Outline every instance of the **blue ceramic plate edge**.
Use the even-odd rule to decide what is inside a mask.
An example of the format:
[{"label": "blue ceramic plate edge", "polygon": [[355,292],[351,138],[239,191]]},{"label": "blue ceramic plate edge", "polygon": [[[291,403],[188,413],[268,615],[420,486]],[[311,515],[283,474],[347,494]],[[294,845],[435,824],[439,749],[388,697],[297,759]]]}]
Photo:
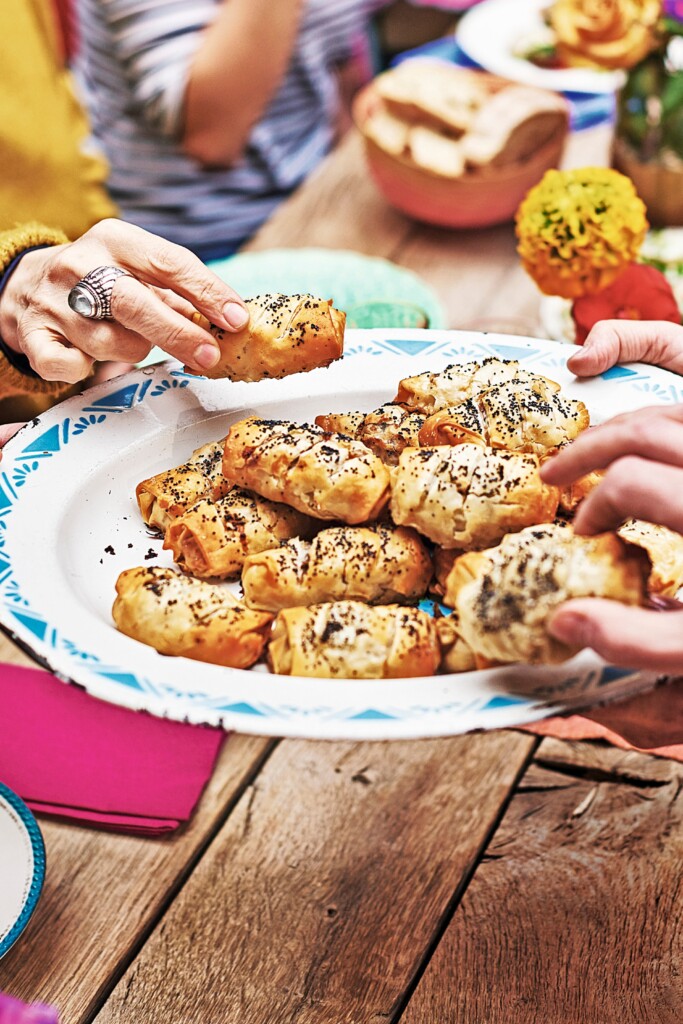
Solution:
[{"label": "blue ceramic plate edge", "polygon": [[17,813],[26,829],[33,853],[34,864],[33,877],[25,903],[17,920],[5,937],[0,942],[0,959],[4,956],[14,944],[26,927],[37,905],[44,883],[46,863],[45,845],[40,829],[32,813],[21,798],[4,784],[0,782],[0,799],[4,799]]}]

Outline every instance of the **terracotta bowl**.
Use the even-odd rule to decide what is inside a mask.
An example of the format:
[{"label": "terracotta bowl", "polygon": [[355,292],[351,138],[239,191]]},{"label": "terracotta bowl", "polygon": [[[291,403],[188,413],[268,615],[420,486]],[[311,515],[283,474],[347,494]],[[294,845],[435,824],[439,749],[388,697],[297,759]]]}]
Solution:
[{"label": "terracotta bowl", "polygon": [[529,189],[538,182],[546,171],[559,165],[568,131],[568,116],[565,126],[526,161],[500,168],[485,168],[469,172],[458,178],[442,176],[418,167],[409,159],[386,152],[364,133],[364,125],[380,101],[371,82],[355,98],[353,109],[354,121],[364,137],[367,161],[374,180],[389,203],[414,219],[436,225],[454,228],[472,228],[488,226],[512,220],[518,206]]}]

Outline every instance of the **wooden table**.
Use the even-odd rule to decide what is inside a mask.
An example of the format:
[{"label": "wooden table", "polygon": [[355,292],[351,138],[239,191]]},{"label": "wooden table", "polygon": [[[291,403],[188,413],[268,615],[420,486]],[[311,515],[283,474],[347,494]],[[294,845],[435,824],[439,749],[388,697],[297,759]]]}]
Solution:
[{"label": "wooden table", "polygon": [[[391,743],[318,743],[233,736],[225,745],[215,773],[189,826],[165,840],[128,837],[42,820],[49,862],[43,897],[25,934],[0,964],[0,988],[24,999],[55,1002],[66,1024],[234,1024],[394,1024],[679,1024],[683,1018],[683,900],[683,765],[593,744],[535,739],[521,732],[508,731],[438,740]],[[459,234],[417,226],[386,207],[367,178],[357,137],[352,134],[301,191],[267,224],[250,248],[320,245],[382,255],[418,272],[437,290],[454,327],[483,319],[536,318],[538,295],[517,264],[511,227]],[[569,160],[576,163],[599,161],[606,139],[598,133],[576,138]],[[25,664],[26,659],[4,640],[0,657]]]}]

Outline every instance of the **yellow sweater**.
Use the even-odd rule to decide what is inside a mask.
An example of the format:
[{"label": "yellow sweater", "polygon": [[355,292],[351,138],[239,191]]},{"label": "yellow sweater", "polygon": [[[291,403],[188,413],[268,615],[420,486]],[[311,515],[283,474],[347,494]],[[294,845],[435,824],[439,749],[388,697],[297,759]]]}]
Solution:
[{"label": "yellow sweater", "polygon": [[[104,187],[107,171],[105,162],[86,151],[88,124],[75,95],[71,75],[62,65],[57,40],[57,29],[51,0],[0,0],[0,55],[3,87],[0,93],[0,273],[22,249],[41,243],[55,244],[78,237],[99,220],[117,213]],[[33,417],[71,389],[69,385],[46,382],[15,369],[0,351],[0,423]]]},{"label": "yellow sweater", "polygon": [[58,47],[52,0],[0,0],[0,59],[2,63],[2,87],[0,97],[0,230],[35,221],[61,229],[73,240],[102,218],[116,215],[116,209],[105,190],[106,164],[84,150],[88,130],[87,121],[74,93],[71,75],[62,65]]}]

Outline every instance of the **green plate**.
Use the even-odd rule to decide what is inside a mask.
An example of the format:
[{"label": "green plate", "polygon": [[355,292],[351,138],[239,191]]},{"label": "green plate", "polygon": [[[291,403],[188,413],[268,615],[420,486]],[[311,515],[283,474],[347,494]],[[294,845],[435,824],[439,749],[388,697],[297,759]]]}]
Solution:
[{"label": "green plate", "polygon": [[436,329],[446,327],[445,316],[435,292],[416,275],[381,258],[365,256],[352,251],[308,248],[304,249],[279,249],[240,254],[208,264],[213,271],[245,298],[265,292],[297,293],[304,292],[331,299],[336,307],[347,312],[350,326],[363,327],[427,326]]}]

